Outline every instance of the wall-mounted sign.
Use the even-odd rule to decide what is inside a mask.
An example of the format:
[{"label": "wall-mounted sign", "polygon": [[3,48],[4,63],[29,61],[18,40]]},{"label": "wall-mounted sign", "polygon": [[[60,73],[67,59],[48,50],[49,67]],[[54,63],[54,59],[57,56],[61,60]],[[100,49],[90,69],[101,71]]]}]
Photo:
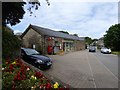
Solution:
[{"label": "wall-mounted sign", "polygon": [[35,45],[33,45],[33,49],[35,49]]}]

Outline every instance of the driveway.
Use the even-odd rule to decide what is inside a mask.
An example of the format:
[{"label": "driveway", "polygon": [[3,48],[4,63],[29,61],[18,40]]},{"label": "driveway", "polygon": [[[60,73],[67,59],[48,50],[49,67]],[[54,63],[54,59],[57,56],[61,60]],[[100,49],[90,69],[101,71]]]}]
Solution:
[{"label": "driveway", "polygon": [[[49,58],[50,56],[53,60],[53,66],[49,69],[45,71],[44,72],[54,77],[59,79],[65,83],[68,84],[74,88],[118,88],[118,79],[117,75],[118,67],[117,65],[119,64],[112,64],[112,62],[107,62],[108,58],[107,60],[106,58],[111,56],[113,60],[114,58],[116,63],[118,63],[117,60],[119,58],[115,58],[118,56],[112,56],[112,53],[110,56],[106,55],[106,56],[98,52],[97,53],[93,53],[89,52],[86,50],[82,51],[73,52],[63,55],[50,55]],[[101,61],[100,57],[103,57],[102,60],[106,60],[105,63],[105,64]],[[115,70],[117,72],[111,72]],[[117,66],[112,66],[112,65],[116,65]],[[112,59],[111,61],[113,61]],[[109,66],[106,66],[107,65]]]}]

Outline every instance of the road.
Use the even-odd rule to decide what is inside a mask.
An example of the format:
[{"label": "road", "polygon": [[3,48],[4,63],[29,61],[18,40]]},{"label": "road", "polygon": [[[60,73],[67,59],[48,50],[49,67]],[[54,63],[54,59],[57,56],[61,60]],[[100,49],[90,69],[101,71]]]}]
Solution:
[{"label": "road", "polygon": [[59,79],[65,83],[68,84],[74,88],[118,88],[118,59],[117,55],[107,54],[103,54],[98,51],[99,52],[93,53],[87,51],[89,50],[83,50],[85,51],[80,51],[68,53],[69,54],[59,55],[50,55],[49,58],[50,56],[53,60],[53,66],[49,69],[45,71],[44,72],[54,77]]},{"label": "road", "polygon": [[95,55],[100,61],[103,65],[104,63],[104,66],[108,68],[117,78],[118,76],[118,56],[117,56],[113,54],[103,54],[98,51]]}]

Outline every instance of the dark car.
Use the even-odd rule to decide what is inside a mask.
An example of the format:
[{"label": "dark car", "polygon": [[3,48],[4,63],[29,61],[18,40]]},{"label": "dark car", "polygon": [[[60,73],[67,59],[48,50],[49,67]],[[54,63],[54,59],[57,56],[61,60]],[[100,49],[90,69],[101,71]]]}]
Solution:
[{"label": "dark car", "polygon": [[96,50],[95,46],[90,46],[89,48],[89,52],[96,52]]},{"label": "dark car", "polygon": [[52,59],[47,56],[39,55],[41,54],[34,49],[25,48],[21,48],[21,55],[23,60],[41,69],[43,69],[51,67],[52,63]]}]

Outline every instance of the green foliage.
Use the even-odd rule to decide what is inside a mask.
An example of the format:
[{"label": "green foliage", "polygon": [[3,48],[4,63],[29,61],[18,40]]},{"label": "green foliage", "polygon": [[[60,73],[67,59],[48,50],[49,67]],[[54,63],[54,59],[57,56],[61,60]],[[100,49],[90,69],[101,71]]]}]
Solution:
[{"label": "green foliage", "polygon": [[112,54],[119,55],[120,55],[120,51],[112,51]]},{"label": "green foliage", "polygon": [[97,41],[99,40],[97,39],[93,39],[92,42],[93,46],[97,46],[96,40]]},{"label": "green foliage", "polygon": [[92,40],[90,37],[85,37],[85,40],[86,44],[90,45],[93,41]]},{"label": "green foliage", "polygon": [[98,39],[94,39],[92,40],[93,42],[98,41]]},{"label": "green foliage", "polygon": [[120,24],[114,24],[116,25],[112,25],[109,29],[109,30],[105,32],[107,33],[104,37],[104,43],[106,47],[110,47],[111,49],[116,51],[120,51],[120,44],[119,46],[120,42]]},{"label": "green foliage", "polygon": [[[26,3],[27,2],[25,2],[22,0],[19,1],[21,2],[3,2],[2,5],[2,23],[5,27],[6,24],[10,24],[12,26],[17,24],[21,22],[20,18],[21,19],[23,19],[23,15],[25,14],[24,8],[23,8]],[[40,5],[40,4],[39,0],[30,0],[26,1],[28,2],[28,10],[30,13],[30,17],[33,13],[32,9],[38,10],[38,8]],[[48,0],[46,0],[46,1],[49,7],[50,4]]]},{"label": "green foliage", "polygon": [[21,41],[11,33],[7,31],[3,30],[2,33],[2,37],[3,35],[2,40],[2,47],[3,51],[2,54],[3,58],[5,58],[9,57],[13,58],[19,55],[20,48],[21,44]]},{"label": "green foliage", "polygon": [[[15,25],[21,22],[21,19],[23,19],[23,15],[25,14],[24,8],[23,7],[26,3],[22,0],[19,2],[3,2],[2,5],[2,25],[5,26],[7,25],[5,24]],[[20,47],[20,40],[12,34],[3,30],[3,35],[2,35],[3,37],[2,42],[3,40],[2,44],[3,50],[3,58],[9,57],[13,57],[18,56],[15,54],[18,54]],[[34,2],[31,2],[28,0],[29,5],[28,9],[31,15],[33,13],[32,10],[33,7],[36,11],[38,8],[39,5],[40,7],[40,2],[37,0],[33,1],[35,0],[32,1]],[[48,0],[47,0],[46,1],[49,6],[50,4]]]},{"label": "green foliage", "polygon": [[70,34],[66,31],[58,31],[66,34]]},{"label": "green foliage", "polygon": [[2,23],[3,25],[10,24],[12,25],[10,26],[15,25],[20,22],[20,19],[22,19],[25,12],[23,8],[23,7],[25,3],[26,2],[3,2],[2,5]]},{"label": "green foliage", "polygon": [[78,36],[78,34],[73,34],[74,36]]}]

